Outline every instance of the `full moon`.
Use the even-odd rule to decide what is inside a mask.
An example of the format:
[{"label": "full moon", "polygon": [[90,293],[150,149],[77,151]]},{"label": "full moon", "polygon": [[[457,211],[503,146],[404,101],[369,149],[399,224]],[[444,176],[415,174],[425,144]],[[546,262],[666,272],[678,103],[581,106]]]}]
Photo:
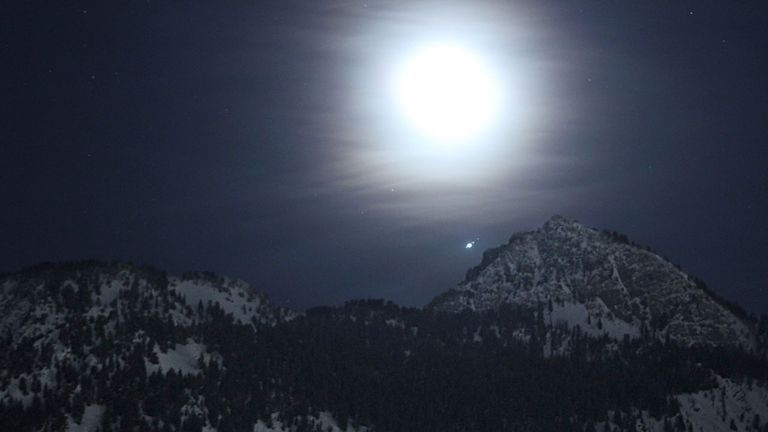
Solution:
[{"label": "full moon", "polygon": [[546,108],[555,103],[542,97],[543,84],[551,81],[531,48],[525,44],[528,32],[524,22],[497,20],[498,11],[476,7],[474,3],[468,6],[454,5],[441,12],[426,5],[409,6],[404,8],[423,18],[402,22],[388,21],[375,28],[359,28],[359,34],[370,34],[369,38],[353,45],[358,60],[339,81],[350,85],[344,104],[344,113],[350,120],[340,125],[342,136],[350,140],[343,153],[351,173],[375,184],[399,183],[404,187],[451,187],[451,192],[489,186],[495,181],[523,175],[536,161],[529,157],[528,149],[546,134]]},{"label": "full moon", "polygon": [[493,71],[479,53],[460,45],[439,43],[424,46],[413,51],[402,63],[395,74],[394,91],[399,108],[409,125],[425,138],[439,145],[449,145],[466,144],[491,127],[498,114],[500,103],[501,86]]}]

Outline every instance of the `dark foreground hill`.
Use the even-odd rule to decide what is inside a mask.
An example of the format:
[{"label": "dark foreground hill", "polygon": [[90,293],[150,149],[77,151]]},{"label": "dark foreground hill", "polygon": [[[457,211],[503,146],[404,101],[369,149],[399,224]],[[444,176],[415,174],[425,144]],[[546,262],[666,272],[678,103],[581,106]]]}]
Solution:
[{"label": "dark foreground hill", "polygon": [[484,431],[768,431],[768,363],[765,356],[766,322],[748,318],[662,259],[615,234],[589,230],[565,219],[555,219],[536,232],[514,236],[509,244],[486,253],[482,264],[468,273],[467,280],[423,309],[404,308],[379,300],[352,301],[341,306],[313,308],[300,315],[276,306],[243,282],[200,272],[172,278],[159,270],[120,263],[86,262],[44,265],[0,277],[0,430],[19,431]]}]

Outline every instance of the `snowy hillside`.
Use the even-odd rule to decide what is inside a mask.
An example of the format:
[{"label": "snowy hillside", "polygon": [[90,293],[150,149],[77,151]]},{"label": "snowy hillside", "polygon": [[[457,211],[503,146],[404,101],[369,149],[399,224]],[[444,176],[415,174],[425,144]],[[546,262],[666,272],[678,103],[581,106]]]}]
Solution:
[{"label": "snowy hillside", "polygon": [[157,315],[180,326],[189,326],[203,318],[200,309],[215,305],[238,322],[255,326],[270,325],[294,317],[293,311],[272,306],[264,295],[254,291],[243,281],[217,277],[203,273],[191,273],[181,277],[169,277],[156,270],[120,263],[90,263],[66,265],[45,265],[0,279],[0,330],[13,334],[13,342],[25,339],[56,339],[58,330],[74,315],[91,322],[106,321],[111,327],[125,319],[126,315],[140,307],[142,315]]},{"label": "snowy hillside", "polygon": [[[264,295],[256,292],[245,283],[204,273],[193,273],[178,277],[168,277],[159,270],[122,263],[82,262],[63,264],[45,264],[13,274],[0,277],[0,333],[6,354],[0,357],[0,405],[9,409],[44,410],[43,405],[60,391],[74,414],[57,417],[55,430],[69,423],[68,430],[94,430],[102,421],[103,405],[85,403],[98,391],[94,382],[99,376],[102,384],[119,386],[122,379],[172,374],[181,376],[202,374],[205,367],[221,367],[222,356],[204,343],[199,328],[215,320],[229,322],[250,328],[252,338],[261,329],[292,319],[296,314],[285,309],[273,306]],[[193,407],[200,404],[189,400]]]},{"label": "snowy hillside", "polygon": [[[751,329],[678,270],[654,254],[565,220],[554,220],[538,232],[515,236],[509,245],[490,252],[459,289],[437,299],[429,309],[406,308],[381,300],[354,300],[338,306],[322,306],[297,314],[275,306],[244,282],[202,272],[170,277],[160,270],[121,263],[87,262],[42,265],[0,277],[0,430],[29,432],[105,432],[128,431],[181,432],[398,432],[574,431],[585,432],[768,431],[768,362],[767,358],[768,318],[757,322],[756,350],[744,350]],[[740,332],[747,336],[730,345],[719,339]],[[717,344],[698,344],[708,328]]]},{"label": "snowy hillside", "polygon": [[750,381],[737,382],[717,376],[717,387],[692,393],[679,394],[674,397],[674,402],[679,408],[678,412],[672,415],[653,417],[646,411],[633,410],[632,415],[628,416],[613,412],[609,414],[610,421],[596,423],[590,432],[599,431],[625,430],[627,426],[637,432],[665,432],[673,430],[707,432],[762,432],[768,429],[768,388]]},{"label": "snowy hillside", "polygon": [[768,388],[754,383],[749,380],[738,382],[718,377],[718,388],[677,396],[680,406],[681,415],[686,423],[691,425],[693,430],[702,430],[714,432],[723,432],[735,430],[744,431],[758,431],[765,427],[768,422]]}]

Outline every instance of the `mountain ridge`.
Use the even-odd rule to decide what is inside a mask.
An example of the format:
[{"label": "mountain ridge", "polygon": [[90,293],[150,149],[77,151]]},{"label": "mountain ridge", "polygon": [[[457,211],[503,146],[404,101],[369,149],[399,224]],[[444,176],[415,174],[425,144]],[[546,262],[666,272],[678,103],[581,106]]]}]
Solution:
[{"label": "mountain ridge", "polygon": [[[113,432],[118,430],[173,432],[352,432],[440,430],[458,432],[513,431],[718,432],[728,430],[768,432],[768,319],[761,321],[757,350],[740,343],[695,343],[674,337],[650,315],[644,328],[633,327],[620,316],[621,297],[602,299],[603,291],[577,292],[575,279],[564,285],[548,283],[586,263],[606,279],[592,278],[597,287],[612,287],[614,273],[626,279],[625,291],[637,290],[622,263],[635,254],[613,256],[591,242],[631,243],[618,235],[592,230],[563,217],[544,224],[541,234],[517,233],[505,244],[486,253],[480,265],[468,271],[462,289],[446,292],[426,308],[407,308],[381,300],[359,300],[297,312],[272,305],[267,296],[245,282],[205,272],[189,272],[176,277],[154,267],[103,261],[47,263],[0,275],[0,385],[0,426],[21,431]],[[671,263],[646,250],[637,270],[659,267],[682,278]],[[686,275],[687,292],[707,294]],[[571,295],[557,298],[548,289]],[[489,307],[439,308],[448,305]]]}]

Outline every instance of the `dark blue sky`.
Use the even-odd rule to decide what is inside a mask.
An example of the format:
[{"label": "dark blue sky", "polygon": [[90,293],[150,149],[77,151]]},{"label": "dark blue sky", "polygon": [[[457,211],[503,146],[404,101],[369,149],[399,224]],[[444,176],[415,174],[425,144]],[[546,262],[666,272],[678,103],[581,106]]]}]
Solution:
[{"label": "dark blue sky", "polygon": [[[466,32],[488,37],[503,59],[517,61],[540,79],[541,97],[525,104],[542,115],[528,134],[525,152],[507,152],[493,167],[505,173],[485,182],[452,186],[416,181],[394,167],[372,169],[376,161],[351,158],[377,130],[367,124],[373,114],[359,111],[350,101],[364,98],[375,84],[376,65],[397,33],[435,21],[448,6],[430,2],[409,10],[397,2],[273,2],[85,2],[5,4],[0,11],[0,110],[0,270],[11,271],[40,261],[84,258],[123,259],[152,264],[173,272],[202,269],[244,278],[282,303],[298,307],[339,302],[354,297],[382,297],[417,306],[461,280],[465,270],[479,261],[481,250],[505,242],[512,232],[536,228],[555,212],[573,217],[588,225],[621,231],[639,243],[647,244],[706,281],[715,291],[756,311],[768,312],[768,48],[768,7],[765,2],[502,2],[483,4],[481,12],[456,25]],[[465,242],[479,236],[477,249],[464,250]]]}]

